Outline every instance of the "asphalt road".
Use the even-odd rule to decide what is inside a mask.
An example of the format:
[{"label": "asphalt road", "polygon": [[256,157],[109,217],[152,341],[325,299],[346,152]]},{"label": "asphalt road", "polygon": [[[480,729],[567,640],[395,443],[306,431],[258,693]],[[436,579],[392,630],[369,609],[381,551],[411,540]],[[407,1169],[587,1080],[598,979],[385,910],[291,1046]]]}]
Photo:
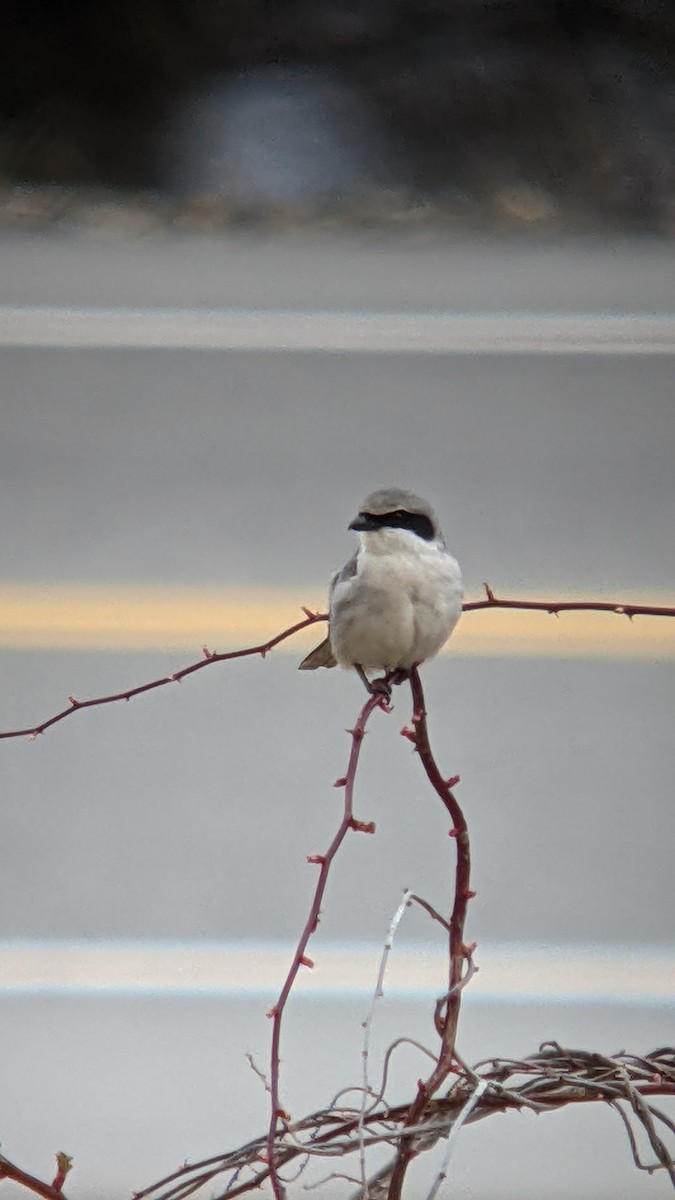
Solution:
[{"label": "asphalt road", "polygon": [[[388,479],[411,485],[434,499],[473,596],[486,578],[502,592],[626,599],[673,592],[674,355],[245,350],[4,347],[1,351],[0,507],[6,579],[42,594],[62,584],[297,589],[297,605],[312,601],[350,547],[347,524],[364,492]],[[219,668],[124,706],[78,714],[36,742],[5,742],[4,856],[0,900],[5,938],[291,939],[305,919],[311,876],[305,857],[327,845],[340,802],[331,782],[345,770],[348,727],[362,698],[347,674],[297,675],[291,654]],[[672,948],[675,750],[672,737],[673,665],[652,658],[515,657],[447,656],[426,670],[433,739],[447,774],[458,773],[472,832],[476,890],[468,933],[480,942]],[[56,236],[4,239],[0,306],[219,309],[333,312],[578,314],[675,313],[673,250],[658,243],[440,246],[420,238],[331,241],[161,238],[133,245]],[[265,995],[251,1002],[11,996],[1,999],[7,1108],[2,1113],[3,1151],[39,1171],[35,1155],[63,1145],[83,1163],[69,1193],[108,1196],[264,1125],[265,1096],[240,1078],[244,1043],[266,1053]],[[451,854],[443,820],[399,731],[409,712],[404,693],[391,717],[375,720],[358,785],[358,816],[377,823],[377,835],[348,844],[331,885],[320,930],[326,941],[381,941],[404,885],[443,906]],[[459,1186],[461,1196],[542,1195],[599,1200],[667,1195],[666,1182],[636,1174],[621,1135],[607,1117],[583,1128],[562,1121],[544,1142],[514,1152],[516,1134],[470,1133]],[[536,985],[516,1003],[466,1002],[468,1057],[506,1048],[522,1054],[558,1034],[607,1050],[672,1042],[672,1008],[647,1004],[555,1006],[536,999]],[[66,699],[125,687],[182,665],[173,653],[77,653],[55,645],[2,652],[3,728],[43,718]],[[315,1103],[315,1059],[333,1086],[351,1045],[358,1075],[358,1020],[349,1005],[306,1016],[299,1002],[293,1104]],[[382,1035],[407,1020],[421,1029],[429,1014],[392,1000]],[[233,1111],[225,1074],[236,1065],[240,1096]],[[419,920],[401,935],[410,942],[429,933]],[[124,1144],[123,1166],[105,1150],[111,1140]],[[129,1091],[137,1097],[129,1130]]]}]

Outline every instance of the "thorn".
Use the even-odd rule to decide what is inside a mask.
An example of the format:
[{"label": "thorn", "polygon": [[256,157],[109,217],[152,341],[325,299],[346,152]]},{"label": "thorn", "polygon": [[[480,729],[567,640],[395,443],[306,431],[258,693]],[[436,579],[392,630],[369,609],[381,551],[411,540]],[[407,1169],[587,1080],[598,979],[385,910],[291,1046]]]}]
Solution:
[{"label": "thorn", "polygon": [[38,737],[43,731],[39,729],[34,729],[29,735],[29,741],[36,741]]},{"label": "thorn", "polygon": [[278,1008],[275,1004],[275,1006],[266,1012],[266,1017],[270,1019],[275,1019],[278,1015]]},{"label": "thorn", "polygon": [[326,860],[324,855],[320,854],[314,854],[307,856],[306,861],[310,864],[314,864],[322,866],[324,865]]},{"label": "thorn", "polygon": [[486,593],[487,598],[490,603],[496,603],[496,597],[493,591],[488,583],[484,581],[483,585]]},{"label": "thorn", "polygon": [[459,837],[460,832],[455,826],[448,831],[448,837],[456,839]]},{"label": "thorn", "polygon": [[306,955],[302,955],[299,959],[299,964],[308,968],[313,968],[315,964],[313,960]]},{"label": "thorn", "polygon": [[411,717],[412,724],[416,726],[424,722],[425,714],[423,711],[414,711]]},{"label": "thorn", "polygon": [[301,606],[301,610],[309,620],[316,620],[321,615],[316,611],[314,611],[305,606]]},{"label": "thorn", "polygon": [[415,744],[417,740],[416,733],[408,727],[404,726],[400,731],[400,735],[404,737]]},{"label": "thorn", "polygon": [[281,1120],[287,1122],[291,1122],[291,1115],[287,1111],[280,1107],[276,1109],[276,1117]]},{"label": "thorn", "polygon": [[352,817],[349,822],[349,827],[355,831],[367,834],[374,834],[376,830],[376,825],[373,821],[367,822],[362,822]]},{"label": "thorn", "polygon": [[69,694],[68,699],[70,703],[73,708],[77,708],[80,706],[80,702],[76,698]]},{"label": "thorn", "polygon": [[365,737],[366,731],[358,726],[350,729],[346,729],[346,731],[355,741],[359,742]]},{"label": "thorn", "polygon": [[64,1182],[72,1166],[73,1158],[62,1152],[56,1153],[57,1173],[51,1185],[55,1191],[60,1193]]},{"label": "thorn", "polygon": [[176,674],[172,674],[167,677],[167,682],[176,682],[180,683],[181,682],[181,678]]},{"label": "thorn", "polygon": [[333,785],[334,788],[341,788],[346,786],[348,781],[346,777],[341,777],[336,779]]},{"label": "thorn", "polygon": [[265,659],[268,652],[268,648],[267,647],[263,647],[259,652],[260,653],[260,657],[264,660]]},{"label": "thorn", "polygon": [[475,951],[477,947],[476,941],[471,943],[463,946],[463,953],[466,959],[470,959]]},{"label": "thorn", "polygon": [[470,900],[474,898],[477,894],[475,891],[467,889],[463,894],[463,895],[466,900]]},{"label": "thorn", "polygon": [[206,646],[202,646],[202,653],[204,657],[208,660],[212,660],[215,656],[214,652],[210,651]]},{"label": "thorn", "polygon": [[445,786],[449,789],[456,787],[460,782],[461,777],[459,775],[455,775],[448,778],[445,782]]}]

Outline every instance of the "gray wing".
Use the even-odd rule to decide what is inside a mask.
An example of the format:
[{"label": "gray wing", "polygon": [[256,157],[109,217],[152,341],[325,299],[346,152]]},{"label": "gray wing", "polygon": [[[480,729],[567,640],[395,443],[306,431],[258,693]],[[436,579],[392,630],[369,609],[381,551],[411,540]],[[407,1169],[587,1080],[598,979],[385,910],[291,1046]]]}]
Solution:
[{"label": "gray wing", "polygon": [[358,567],[358,551],[352,557],[334,576],[331,582],[329,592],[329,603],[332,598],[335,589],[338,584],[346,582],[357,575]]},{"label": "gray wing", "polygon": [[[332,668],[338,664],[332,652],[329,635],[299,664],[299,670],[312,670],[322,667]],[[331,582],[329,590],[329,604],[337,583],[345,582],[357,574],[357,553],[336,573]]]}]

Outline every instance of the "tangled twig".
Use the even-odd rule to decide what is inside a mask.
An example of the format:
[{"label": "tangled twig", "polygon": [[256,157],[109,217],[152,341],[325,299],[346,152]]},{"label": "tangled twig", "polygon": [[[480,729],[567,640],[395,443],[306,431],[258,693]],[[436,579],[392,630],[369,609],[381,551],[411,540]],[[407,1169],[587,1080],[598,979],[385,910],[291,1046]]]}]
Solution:
[{"label": "tangled twig", "polygon": [[[413,1136],[417,1148],[425,1148],[450,1135],[463,1111],[463,1124],[473,1124],[498,1112],[526,1110],[541,1114],[580,1104],[605,1103],[620,1114],[627,1133],[635,1165],[651,1173],[663,1170],[675,1185],[675,1122],[653,1103],[655,1097],[675,1097],[675,1047],[657,1049],[644,1056],[622,1053],[610,1057],[553,1043],[543,1044],[537,1053],[520,1060],[497,1057],[477,1063],[472,1069],[456,1066],[452,1083],[444,1096],[428,1101],[423,1118],[414,1129],[409,1123],[410,1106],[383,1104],[364,1116],[367,1146],[386,1143],[396,1147]],[[229,1200],[257,1189],[268,1174],[260,1165],[260,1155],[267,1147],[267,1133],[259,1138],[230,1152],[185,1167],[136,1194],[136,1200],[181,1200],[223,1177],[247,1169],[250,1174],[231,1187],[227,1183],[214,1194],[218,1200]],[[360,1152],[359,1112],[330,1107],[307,1115],[288,1128],[294,1140],[278,1139],[276,1147],[277,1161],[286,1165],[303,1156],[342,1158]],[[654,1153],[654,1161],[643,1163],[638,1153],[635,1130],[641,1126]],[[379,1173],[379,1185],[390,1185],[392,1166]],[[371,1195],[390,1193],[372,1191]]]}]

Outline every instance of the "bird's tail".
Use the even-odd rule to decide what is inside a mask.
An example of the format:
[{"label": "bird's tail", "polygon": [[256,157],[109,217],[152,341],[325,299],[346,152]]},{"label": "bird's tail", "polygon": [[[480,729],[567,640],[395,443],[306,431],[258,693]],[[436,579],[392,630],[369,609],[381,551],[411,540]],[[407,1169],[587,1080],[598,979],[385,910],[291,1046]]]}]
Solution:
[{"label": "bird's tail", "polygon": [[316,648],[307,655],[299,665],[299,670],[312,670],[322,667],[330,668],[335,667],[337,663],[332,651],[330,641],[327,636]]}]

